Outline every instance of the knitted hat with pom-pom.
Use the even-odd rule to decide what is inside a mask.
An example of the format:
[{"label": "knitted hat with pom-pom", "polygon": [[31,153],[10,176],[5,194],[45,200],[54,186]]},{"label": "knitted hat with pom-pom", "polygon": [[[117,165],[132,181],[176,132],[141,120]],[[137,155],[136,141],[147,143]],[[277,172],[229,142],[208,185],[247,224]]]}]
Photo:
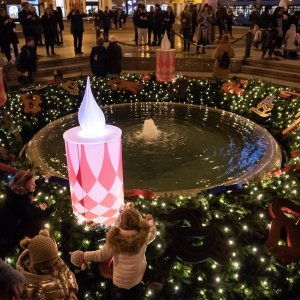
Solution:
[{"label": "knitted hat with pom-pom", "polygon": [[21,247],[25,249],[26,248],[30,249],[29,250],[29,254],[31,263],[33,264],[37,264],[45,262],[50,260],[58,256],[58,250],[56,244],[52,238],[50,236],[49,232],[46,230],[41,230],[38,235],[37,235],[31,239],[27,238],[21,241]]}]

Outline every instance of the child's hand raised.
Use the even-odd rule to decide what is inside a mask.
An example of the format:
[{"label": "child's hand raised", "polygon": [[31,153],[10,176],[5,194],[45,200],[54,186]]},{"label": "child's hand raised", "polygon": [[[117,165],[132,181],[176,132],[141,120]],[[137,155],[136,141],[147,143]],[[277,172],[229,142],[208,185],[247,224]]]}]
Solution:
[{"label": "child's hand raised", "polygon": [[69,294],[67,299],[70,300],[77,300],[78,299],[74,291],[71,291]]}]

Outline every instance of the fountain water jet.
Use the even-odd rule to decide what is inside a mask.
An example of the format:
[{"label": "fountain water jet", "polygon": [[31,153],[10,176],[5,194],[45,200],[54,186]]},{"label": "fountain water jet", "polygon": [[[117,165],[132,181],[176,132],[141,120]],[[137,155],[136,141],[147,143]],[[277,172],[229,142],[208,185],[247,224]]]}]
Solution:
[{"label": "fountain water jet", "polygon": [[137,134],[137,138],[140,139],[146,140],[147,141],[152,140],[150,141],[156,140],[160,136],[161,132],[157,127],[154,122],[154,120],[150,118],[151,119],[146,119],[144,122],[142,132]]}]

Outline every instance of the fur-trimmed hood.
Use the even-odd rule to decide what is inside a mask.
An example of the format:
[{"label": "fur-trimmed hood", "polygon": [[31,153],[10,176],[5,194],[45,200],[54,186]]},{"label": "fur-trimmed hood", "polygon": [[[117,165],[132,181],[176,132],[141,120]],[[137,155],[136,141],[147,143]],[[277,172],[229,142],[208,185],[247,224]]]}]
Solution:
[{"label": "fur-trimmed hood", "polygon": [[107,236],[107,242],[112,249],[116,253],[128,254],[130,255],[137,254],[143,246],[147,244],[150,230],[150,227],[146,220],[142,220],[139,230],[127,230],[121,229],[117,227],[113,227],[108,231]]}]

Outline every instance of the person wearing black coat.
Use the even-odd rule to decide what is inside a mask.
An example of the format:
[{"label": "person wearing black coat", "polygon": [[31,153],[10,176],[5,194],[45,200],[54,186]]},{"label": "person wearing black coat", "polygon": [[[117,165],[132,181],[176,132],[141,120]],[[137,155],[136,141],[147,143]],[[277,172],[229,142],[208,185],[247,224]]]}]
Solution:
[{"label": "person wearing black coat", "polygon": [[82,49],[82,41],[84,29],[83,20],[83,18],[87,17],[87,15],[78,9],[75,9],[71,10],[67,17],[67,19],[71,21],[71,32],[73,36],[74,42],[74,50],[76,55],[79,54],[83,54]]},{"label": "person wearing black coat", "polygon": [[19,41],[17,35],[13,29],[17,26],[14,22],[9,16],[4,8],[0,8],[0,30],[1,34],[0,41],[0,46],[3,50],[8,61],[11,61],[12,57],[10,51],[10,44],[12,44],[13,45],[15,57],[17,57],[18,53],[18,45]]},{"label": "person wearing black coat", "polygon": [[45,12],[41,19],[44,33],[45,43],[47,54],[48,55],[50,55],[49,48],[50,46],[51,48],[51,54],[55,55],[56,54],[54,51],[54,46],[56,38],[57,28],[57,22],[56,18],[53,14],[53,10],[49,7],[47,8],[46,8]]},{"label": "person wearing black coat", "polygon": [[58,22],[59,32],[59,44],[62,45],[63,45],[63,34],[64,26],[62,10],[60,6],[57,6],[56,9],[56,13]]},{"label": "person wearing black coat", "polygon": [[155,9],[153,18],[154,34],[153,46],[157,46],[156,45],[160,46],[161,41],[162,37],[162,31],[163,17],[163,13],[161,9],[159,4],[155,4]]},{"label": "person wearing black coat", "polygon": [[104,42],[104,38],[98,38],[97,43],[98,46],[92,48],[92,50],[90,56],[90,64],[92,72],[94,76],[106,76],[108,72],[108,68],[107,61],[108,61],[107,54],[107,49],[103,46]]},{"label": "person wearing black coat", "polygon": [[31,6],[28,2],[23,2],[22,4],[22,8],[23,8],[19,13],[19,21],[23,28],[23,33],[25,37],[25,39],[29,36],[33,37],[35,41],[35,45],[34,47],[36,52],[36,49],[40,33],[39,34],[40,31],[38,27],[39,25],[40,20],[35,11],[35,8]]},{"label": "person wearing black coat", "polygon": [[26,39],[26,45],[23,46],[17,58],[16,64],[17,66],[17,70],[21,72],[21,75],[18,79],[20,83],[25,84],[30,84],[34,83],[37,66],[37,57],[35,49],[34,50],[35,41],[33,37],[28,36]]},{"label": "person wearing black coat", "polygon": [[122,52],[121,48],[117,43],[116,38],[113,36],[110,37],[110,42],[107,48],[108,62],[108,73],[111,74],[115,74],[119,75],[121,73],[122,69],[121,63],[122,59]]},{"label": "person wearing black coat", "polygon": [[6,192],[6,199],[0,211],[0,258],[5,258],[8,254],[17,245],[18,241],[25,236],[29,237],[33,237],[38,234],[42,227],[43,211],[46,207],[46,204],[41,204],[39,208],[34,202],[33,193],[35,189],[35,175],[29,171],[18,171],[11,182],[10,182]]}]

